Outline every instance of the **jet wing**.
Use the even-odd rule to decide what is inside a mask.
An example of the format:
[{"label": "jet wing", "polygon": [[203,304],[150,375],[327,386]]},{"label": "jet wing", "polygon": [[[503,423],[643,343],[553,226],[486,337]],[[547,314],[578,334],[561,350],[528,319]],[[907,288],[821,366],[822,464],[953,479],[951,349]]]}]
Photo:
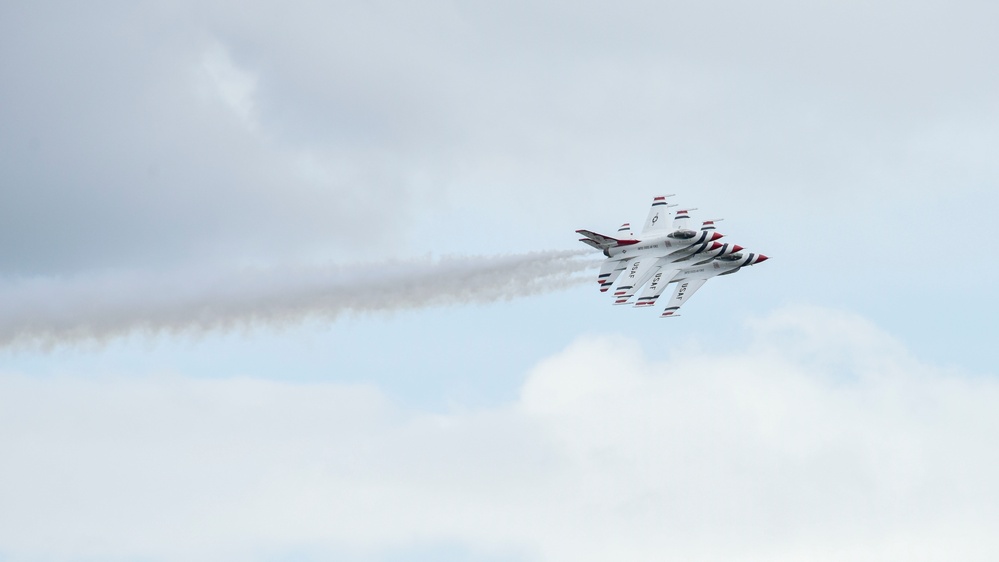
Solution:
[{"label": "jet wing", "polygon": [[667,220],[669,215],[668,208],[671,206],[667,204],[666,196],[660,196],[654,198],[648,217],[641,232],[642,236],[652,233],[671,230]]},{"label": "jet wing", "polygon": [[677,283],[677,287],[669,301],[668,305],[664,310],[660,317],[665,317],[674,316],[681,306],[701,287],[707,282],[707,279],[682,279]]},{"label": "jet wing", "polygon": [[665,290],[670,282],[676,277],[680,270],[674,265],[671,267],[664,267],[653,274],[649,283],[643,288],[634,305],[636,307],[652,306]]},{"label": "jet wing", "polygon": [[[710,244],[706,242],[700,245],[670,254],[660,259],[655,270],[649,272],[648,276],[635,286],[635,290],[645,286],[635,303],[636,307],[653,305],[665,290],[668,284],[677,279],[686,278],[681,273],[687,272],[688,266],[711,262],[716,255],[725,251],[729,246],[714,242]],[[706,260],[700,261],[702,256],[701,252],[706,251],[708,256]],[[644,284],[650,280],[649,285]]]},{"label": "jet wing", "polygon": [[598,277],[601,292],[606,292],[627,267],[627,263],[633,258],[626,258],[618,260],[609,259],[605,260],[601,267]]},{"label": "jet wing", "polygon": [[658,258],[651,256],[644,256],[646,257],[636,258],[630,262],[626,272],[614,293],[615,299],[615,304],[626,304],[639,288],[646,283],[651,276],[665,263],[665,258]]}]

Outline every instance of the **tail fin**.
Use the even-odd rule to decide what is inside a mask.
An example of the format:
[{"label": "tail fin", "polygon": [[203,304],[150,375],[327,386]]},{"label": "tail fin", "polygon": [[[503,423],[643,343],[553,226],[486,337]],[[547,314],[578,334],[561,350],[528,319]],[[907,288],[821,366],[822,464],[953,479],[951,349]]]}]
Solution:
[{"label": "tail fin", "polygon": [[715,223],[720,221],[724,219],[714,219],[712,220],[706,220],[702,222],[701,231],[715,231]]},{"label": "tail fin", "polygon": [[689,214],[689,210],[696,210],[694,207],[689,209],[681,210],[677,210],[673,223],[673,227],[674,231],[682,231],[689,230],[688,225],[690,219]]},{"label": "tail fin", "polygon": [[668,209],[677,205],[667,203],[667,198],[672,197],[673,194],[655,197],[653,202],[647,219],[641,231],[643,235],[666,230],[666,220],[669,213]]}]

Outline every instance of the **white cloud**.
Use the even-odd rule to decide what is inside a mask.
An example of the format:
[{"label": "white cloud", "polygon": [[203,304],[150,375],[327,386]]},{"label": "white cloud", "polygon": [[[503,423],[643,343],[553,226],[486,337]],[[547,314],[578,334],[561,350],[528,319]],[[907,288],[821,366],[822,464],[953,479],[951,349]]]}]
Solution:
[{"label": "white cloud", "polygon": [[256,112],[256,103],[254,99],[258,79],[255,75],[237,66],[232,60],[228,52],[223,45],[217,43],[207,48],[203,56],[200,67],[209,86],[208,90],[228,107],[248,131],[256,131],[258,127]]},{"label": "white cloud", "polygon": [[992,560],[999,552],[993,530],[999,522],[999,458],[992,445],[998,421],[999,382],[992,378],[970,378],[920,363],[892,338],[860,318],[824,309],[785,309],[750,326],[755,339],[740,350],[702,341],[702,351],[675,349],[670,360],[654,359],[625,337],[584,337],[531,371],[518,401],[505,407],[435,415],[399,410],[371,387],[330,384],[295,385],[246,379],[194,380],[181,377],[33,379],[11,374],[0,377],[0,499],[0,552],[14,558],[150,557],[157,559],[251,559],[302,548],[360,558],[432,544],[461,544],[476,553],[510,553],[536,560]]}]

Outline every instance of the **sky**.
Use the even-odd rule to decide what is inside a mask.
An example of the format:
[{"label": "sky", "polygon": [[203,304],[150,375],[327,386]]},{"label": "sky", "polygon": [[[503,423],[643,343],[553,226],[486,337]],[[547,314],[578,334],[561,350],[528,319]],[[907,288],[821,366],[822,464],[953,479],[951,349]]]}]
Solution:
[{"label": "sky", "polygon": [[[994,358],[999,270],[986,244],[999,200],[999,100],[998,7],[987,2],[503,2],[171,2],[5,2],[0,10],[0,249],[0,561],[178,560],[511,561],[696,560],[995,560],[999,553],[999,453],[995,452],[999,374]],[[725,239],[772,259],[709,283],[672,319],[611,303],[593,284],[598,256],[577,241],[576,228],[613,233],[622,222],[642,223],[653,197],[666,194],[699,219],[716,219]]]}]

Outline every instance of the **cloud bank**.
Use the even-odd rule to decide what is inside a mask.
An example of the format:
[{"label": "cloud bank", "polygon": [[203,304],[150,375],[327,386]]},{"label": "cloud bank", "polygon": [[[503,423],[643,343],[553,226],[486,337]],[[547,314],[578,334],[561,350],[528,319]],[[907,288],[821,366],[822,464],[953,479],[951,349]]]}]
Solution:
[{"label": "cloud bank", "polygon": [[[999,124],[995,6],[986,2],[843,2],[820,4],[709,2],[685,5],[632,2],[579,6],[577,2],[505,2],[501,4],[307,2],[268,3],[176,0],[149,4],[6,3],[0,11],[0,98],[0,179],[5,195],[0,211],[0,238],[17,242],[0,245],[0,273],[54,273],[139,263],[161,265],[238,256],[247,259],[357,252],[353,258],[431,237],[445,242],[462,223],[488,233],[518,220],[524,245],[543,237],[547,248],[583,222],[624,215],[655,192],[678,192],[721,214],[768,217],[773,240],[794,226],[803,252],[835,229],[847,249],[870,240],[866,230],[840,229],[845,218],[878,222],[886,236],[897,236],[899,263],[919,263],[923,251],[957,252],[949,238],[929,235],[929,211],[965,216],[965,229],[989,222],[999,170],[993,155]],[[817,251],[816,268],[835,262]],[[916,236],[924,243],[905,250]]]},{"label": "cloud bank", "polygon": [[918,361],[902,345],[861,318],[825,309],[789,308],[751,324],[749,343],[733,350],[709,341],[673,349],[671,358],[655,357],[625,337],[584,337],[531,370],[517,401],[501,407],[433,415],[396,408],[374,387],[333,384],[292,384],[247,379],[195,380],[179,376],[85,379],[70,376],[43,380],[11,374],[0,376],[0,448],[0,553],[11,559],[146,558],[160,560],[260,560],[290,555],[366,561],[456,544],[470,557],[552,561],[661,560],[994,560],[999,552],[994,530],[999,523],[999,458],[992,443],[999,425],[999,381],[956,374]]},{"label": "cloud bank", "polygon": [[67,278],[25,278],[10,280],[0,286],[0,347],[22,345],[46,347],[82,341],[100,341],[130,333],[197,332],[266,325],[276,326],[311,318],[330,320],[349,312],[391,311],[435,306],[490,302],[562,289],[585,281],[577,274],[594,266],[592,261],[578,258],[589,251],[547,251],[496,256],[457,256],[342,266],[293,266],[207,272],[186,271],[160,275],[149,273],[115,273]]}]

